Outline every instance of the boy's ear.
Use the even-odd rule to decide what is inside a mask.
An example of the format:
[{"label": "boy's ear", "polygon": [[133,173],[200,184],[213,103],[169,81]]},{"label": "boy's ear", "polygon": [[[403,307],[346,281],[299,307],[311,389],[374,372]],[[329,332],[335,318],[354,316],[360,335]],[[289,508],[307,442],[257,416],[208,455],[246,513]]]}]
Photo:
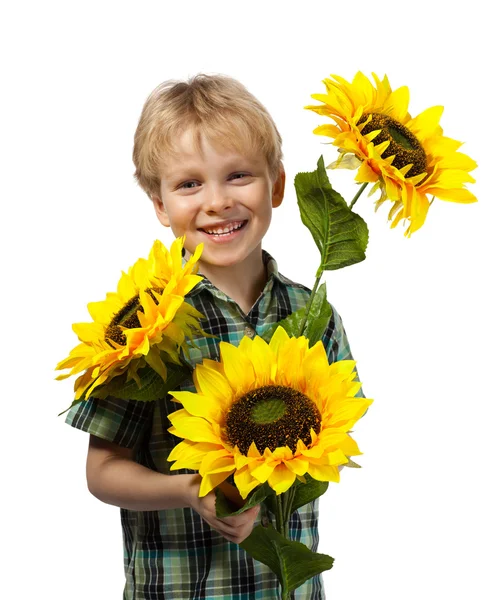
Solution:
[{"label": "boy's ear", "polygon": [[272,190],[272,207],[278,207],[282,203],[284,195],[286,175],[283,165],[281,165],[278,177],[276,181],[274,182]]},{"label": "boy's ear", "polygon": [[168,214],[161,199],[158,195],[152,195],[151,197],[157,217],[161,224],[167,227],[170,227],[170,223],[169,219]]}]

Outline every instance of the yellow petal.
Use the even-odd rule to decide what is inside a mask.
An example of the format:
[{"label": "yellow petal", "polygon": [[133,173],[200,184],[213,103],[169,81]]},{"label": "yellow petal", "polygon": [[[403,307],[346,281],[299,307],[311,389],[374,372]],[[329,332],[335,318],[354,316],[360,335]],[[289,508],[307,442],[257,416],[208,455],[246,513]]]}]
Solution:
[{"label": "yellow petal", "polygon": [[375,172],[370,166],[367,161],[361,162],[361,164],[356,175],[355,180],[361,183],[369,182],[373,183],[377,181],[379,177]]},{"label": "yellow petal", "polygon": [[184,409],[181,409],[169,415],[169,419],[177,431],[176,435],[197,442],[203,442],[218,443],[219,441],[218,436],[216,436],[212,427],[206,420],[199,417],[190,416],[188,412]]},{"label": "yellow petal", "polygon": [[247,358],[239,352],[239,349],[225,342],[220,342],[220,351],[225,375],[231,387],[236,394],[242,394],[247,388],[248,390],[255,377],[252,364]]},{"label": "yellow petal", "polygon": [[288,469],[284,463],[281,463],[275,468],[270,476],[269,475],[268,482],[269,486],[275,491],[277,495],[287,491],[291,487],[294,482],[296,477],[295,473]]},{"label": "yellow petal", "polygon": [[202,476],[209,474],[222,473],[229,470],[229,474],[235,470],[234,460],[231,454],[223,448],[216,451],[212,451],[205,455],[201,464],[199,471]]},{"label": "yellow petal", "polygon": [[199,493],[199,497],[203,497],[207,495],[211,491],[218,486],[224,481],[228,478],[231,473],[227,472],[222,472],[220,473],[216,473],[209,475],[205,475],[202,479]]},{"label": "yellow petal", "polygon": [[409,97],[409,90],[407,86],[402,86],[391,93],[387,100],[384,102],[383,112],[401,123],[403,123],[406,118],[408,113]]},{"label": "yellow petal", "polygon": [[316,465],[309,462],[308,468],[308,472],[311,477],[319,481],[328,481],[339,482],[340,478],[339,471],[337,466],[327,465]]},{"label": "yellow petal", "polygon": [[[172,461],[179,460],[187,462],[195,463],[199,460],[200,464],[205,454],[219,450],[221,448],[218,444],[204,443],[205,442],[198,443],[187,440],[184,440],[176,445],[169,454],[166,461]],[[188,468],[192,468],[197,469],[194,467],[185,467]]]},{"label": "yellow petal", "polygon": [[289,339],[288,334],[282,326],[278,326],[271,339],[269,345],[270,349],[274,352],[275,356],[277,356],[280,349]]},{"label": "yellow petal", "polygon": [[108,325],[112,319],[116,311],[120,308],[120,304],[116,299],[115,303],[106,301],[87,303],[88,311],[95,322]]},{"label": "yellow petal", "polygon": [[[117,287],[119,296],[122,302],[125,303],[132,298],[138,294],[139,288],[138,288],[130,275],[124,272],[123,271]],[[142,258],[138,260],[143,260]]]},{"label": "yellow petal", "polygon": [[285,462],[286,467],[290,470],[297,475],[302,475],[306,473],[308,468],[308,461],[300,458],[293,458],[293,459]]},{"label": "yellow petal", "polygon": [[187,391],[170,392],[170,394],[177,400],[182,403],[185,409],[190,415],[203,418],[211,423],[220,421],[222,413],[221,406],[218,405],[215,398],[209,397],[208,395],[198,394]]},{"label": "yellow petal", "polygon": [[198,365],[195,371],[197,383],[201,392],[204,396],[211,396],[221,408],[225,408],[231,404],[233,391],[226,377],[224,376],[216,370],[204,365]]},{"label": "yellow petal", "polygon": [[104,334],[104,331],[101,325],[97,323],[74,323],[71,327],[78,337],[81,342],[90,343],[102,338]]},{"label": "yellow petal", "polygon": [[256,379],[256,385],[261,387],[262,386],[270,384],[271,367],[273,358],[273,354],[268,345],[260,336],[256,336],[253,340],[246,336],[240,340],[239,349],[247,356],[252,364]]},{"label": "yellow petal", "polygon": [[234,473],[234,481],[237,488],[243,499],[245,499],[252,490],[260,485],[259,481],[253,478],[248,468],[244,467]]},{"label": "yellow petal", "polygon": [[427,109],[411,120],[407,125],[407,126],[418,139],[421,142],[438,132],[439,122],[444,110],[443,106],[434,106]]},{"label": "yellow petal", "polygon": [[312,131],[317,135],[322,135],[334,138],[341,133],[339,128],[333,125],[329,124],[325,124],[317,127]]},{"label": "yellow petal", "polygon": [[470,191],[466,189],[450,189],[432,188],[428,190],[428,192],[442,200],[447,201],[459,203],[472,203],[477,202],[477,198]]},{"label": "yellow petal", "polygon": [[471,171],[477,167],[477,163],[467,155],[459,152],[455,152],[457,153],[450,154],[441,158],[437,164],[438,167],[442,169],[451,169],[467,171]]},{"label": "yellow petal", "polygon": [[268,479],[272,473],[277,463],[271,462],[269,463],[265,461],[257,467],[251,470],[251,474],[255,479],[261,483],[265,483]]}]

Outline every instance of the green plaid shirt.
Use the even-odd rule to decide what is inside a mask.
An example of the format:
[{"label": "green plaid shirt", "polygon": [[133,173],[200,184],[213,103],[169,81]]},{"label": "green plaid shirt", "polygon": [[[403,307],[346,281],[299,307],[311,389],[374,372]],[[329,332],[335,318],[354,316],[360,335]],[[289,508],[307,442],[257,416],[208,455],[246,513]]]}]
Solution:
[{"label": "green plaid shirt", "polygon": [[[231,543],[214,530],[191,508],[155,511],[135,511],[121,509],[124,547],[125,583],[124,600],[259,600],[280,598],[279,582],[267,566],[252,559],[237,544]],[[278,274],[276,261],[264,250],[263,257],[269,277],[263,292],[246,316],[236,303],[205,278],[187,295],[187,300],[207,317],[201,322],[204,330],[219,337],[197,339],[198,349],[192,349],[190,362],[194,365],[206,358],[219,359],[219,340],[238,345],[244,335],[262,334],[271,324],[283,319],[307,302],[311,290]],[[170,472],[167,458],[172,448],[182,440],[167,432],[171,424],[166,415],[178,409],[178,405],[170,397],[153,402],[125,401],[113,398],[102,400],[90,399],[72,407],[65,421],[72,426],[127,448],[135,448],[135,461],[151,469],[166,474],[195,473],[185,469]],[[290,537],[305,544],[315,552],[318,544],[318,499],[296,511],[290,519]],[[330,323],[322,339],[330,362],[352,358],[344,328],[338,313],[334,309]],[[291,597],[296,600],[320,600],[325,598],[321,576],[315,576],[296,590]],[[195,391],[192,379],[185,382],[179,389]],[[254,525],[259,523],[263,514],[261,510]]]}]

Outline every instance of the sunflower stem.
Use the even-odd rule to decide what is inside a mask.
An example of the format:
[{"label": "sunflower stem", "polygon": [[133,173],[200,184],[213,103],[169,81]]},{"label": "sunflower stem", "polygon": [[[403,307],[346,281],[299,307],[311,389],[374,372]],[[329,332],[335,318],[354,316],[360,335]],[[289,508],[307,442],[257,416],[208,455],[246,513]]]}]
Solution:
[{"label": "sunflower stem", "polygon": [[287,521],[290,522],[290,518],[292,514],[293,510],[292,509],[293,502],[296,492],[296,488],[293,484],[289,491],[289,500],[287,508]]},{"label": "sunflower stem", "polygon": [[284,535],[283,528],[283,508],[281,495],[277,495],[276,498],[276,515],[275,513],[276,521],[276,530],[282,535]]},{"label": "sunflower stem", "polygon": [[297,338],[303,335],[304,330],[313,300],[323,273],[323,268],[322,270],[321,264],[316,274],[316,278],[315,283],[311,292],[311,294],[307,304],[305,313],[300,327],[299,332]]},{"label": "sunflower stem", "polygon": [[282,499],[282,518],[283,534],[286,539],[289,539],[288,526],[288,519],[287,514],[288,508],[288,504],[290,501],[289,496],[289,492],[281,493]]},{"label": "sunflower stem", "polygon": [[368,182],[364,182],[354,197],[349,206],[349,209],[353,209],[352,208],[359,198],[368,184]]},{"label": "sunflower stem", "polygon": [[[288,534],[288,524],[286,516],[288,497],[289,491],[276,496],[275,502],[276,502],[276,530],[287,539],[289,539]],[[281,600],[290,600],[290,593],[287,587],[285,578],[282,578],[281,585]]]},{"label": "sunflower stem", "polygon": [[289,540],[289,527],[290,519],[292,512],[292,506],[295,494],[295,486],[293,485],[288,491],[282,494],[283,500],[283,517],[285,528],[284,536]]}]

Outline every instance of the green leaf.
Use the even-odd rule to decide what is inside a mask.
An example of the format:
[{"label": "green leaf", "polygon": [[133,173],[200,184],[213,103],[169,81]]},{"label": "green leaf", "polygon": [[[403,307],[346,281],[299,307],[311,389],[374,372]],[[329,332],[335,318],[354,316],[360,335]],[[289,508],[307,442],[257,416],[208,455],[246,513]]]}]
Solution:
[{"label": "green leaf", "polygon": [[297,486],[292,505],[292,512],[314,500],[326,492],[329,484],[328,482],[323,482],[313,479],[309,474],[305,474],[306,483]]},{"label": "green leaf", "polygon": [[[302,334],[309,338],[309,347],[313,346],[318,340],[321,340],[332,314],[332,309],[326,297],[326,285],[324,282],[318,289],[313,299],[309,314]],[[273,335],[278,326],[282,326],[287,332],[289,336],[299,336],[299,332],[302,324],[307,307],[307,304],[291,314],[286,318],[272,325],[264,331],[261,337],[268,343]]]},{"label": "green leaf", "polygon": [[167,366],[167,379],[165,383],[161,376],[150,367],[146,367],[139,371],[140,384],[139,385],[133,380],[126,381],[126,373],[113,379],[107,384],[98,387],[91,394],[92,397],[103,399],[109,396],[114,396],[124,400],[152,401],[165,397],[169,391],[175,389],[187,378],[191,375],[191,371],[188,367],[175,365],[169,363]]},{"label": "green leaf", "polygon": [[365,252],[368,241],[368,229],[364,220],[358,215],[350,210],[342,196],[331,187],[322,157],[318,160],[317,171],[309,173],[298,173],[295,178],[295,188],[302,221],[309,229],[321,254],[321,268],[325,270],[334,270],[360,262],[365,259]]},{"label": "green leaf", "polygon": [[326,555],[313,552],[300,542],[288,540],[274,529],[270,524],[266,527],[259,525],[253,529],[249,537],[239,545],[255,559],[266,565],[276,574],[283,589],[290,593],[310,578],[332,567],[334,559]]},{"label": "green leaf", "polygon": [[71,409],[71,408],[77,404],[78,404],[84,401],[85,400],[77,399],[79,400],[74,400],[70,406],[56,416],[60,416]]},{"label": "green leaf", "polygon": [[317,342],[322,339],[324,333],[327,327],[332,314],[332,309],[327,299],[326,288],[326,284],[322,283],[319,287],[313,299],[313,302],[308,316],[308,320],[305,329],[305,334],[309,339],[309,347],[313,346]]},{"label": "green leaf", "polygon": [[303,321],[306,309],[306,306],[303,307],[292,313],[289,316],[282,320],[273,324],[263,332],[261,336],[266,342],[270,341],[278,326],[282,326],[288,334],[290,336],[298,336],[301,325]]},{"label": "green leaf", "polygon": [[361,468],[361,466],[352,460],[353,459],[348,458],[348,462],[343,465],[344,466],[350,468]]},{"label": "green leaf", "polygon": [[266,483],[256,488],[247,496],[245,504],[240,508],[234,505],[227,497],[219,487],[215,488],[216,500],[216,517],[221,518],[240,514],[243,512],[261,503],[268,496],[274,494],[274,490]]},{"label": "green leaf", "polygon": [[267,527],[260,525],[255,526],[251,533],[240,545],[251,557],[268,566],[277,576],[280,583],[282,583],[282,571],[278,556],[272,544],[272,540],[278,536],[284,540],[283,536],[279,535],[270,523]]}]

